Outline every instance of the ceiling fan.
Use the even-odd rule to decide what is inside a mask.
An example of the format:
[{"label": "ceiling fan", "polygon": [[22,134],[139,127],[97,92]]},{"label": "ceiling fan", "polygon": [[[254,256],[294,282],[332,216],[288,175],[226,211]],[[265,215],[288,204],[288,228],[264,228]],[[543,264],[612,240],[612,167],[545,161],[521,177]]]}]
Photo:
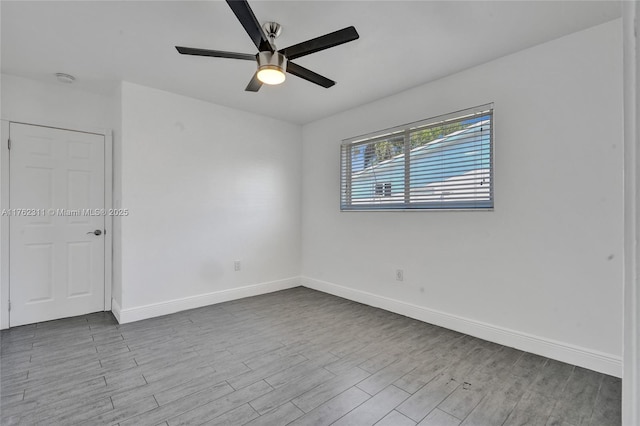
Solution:
[{"label": "ceiling fan", "polygon": [[179,53],[190,55],[216,57],[256,61],[258,68],[245,90],[257,93],[263,83],[272,85],[282,83],[285,79],[286,72],[326,88],[332,87],[336,82],[290,61],[294,59],[358,39],[359,35],[353,26],[348,27],[280,50],[276,50],[275,39],[282,33],[280,24],[273,22],[268,22],[261,27],[247,1],[243,0],[225,0],[228,4],[258,49],[258,53],[254,55],[250,54],[175,46]]}]

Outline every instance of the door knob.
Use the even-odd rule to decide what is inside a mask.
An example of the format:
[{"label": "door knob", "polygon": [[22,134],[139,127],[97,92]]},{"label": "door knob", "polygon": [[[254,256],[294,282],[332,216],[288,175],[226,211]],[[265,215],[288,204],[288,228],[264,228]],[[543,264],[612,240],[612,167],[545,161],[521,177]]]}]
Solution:
[{"label": "door knob", "polygon": [[87,232],[87,234],[93,234],[97,236],[101,235],[102,233],[103,232],[99,229],[97,229],[94,231]]}]

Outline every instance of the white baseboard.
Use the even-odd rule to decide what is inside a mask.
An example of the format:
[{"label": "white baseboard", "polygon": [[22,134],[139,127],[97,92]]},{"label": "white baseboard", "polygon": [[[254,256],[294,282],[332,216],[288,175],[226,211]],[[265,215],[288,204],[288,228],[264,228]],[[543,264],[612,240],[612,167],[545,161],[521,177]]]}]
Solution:
[{"label": "white baseboard", "polygon": [[511,347],[614,376],[622,377],[622,361],[621,357],[526,333],[450,314],[362,291],[327,282],[305,277],[301,277],[301,284],[306,287],[379,308],[432,324],[436,325],[506,346]]},{"label": "white baseboard", "polygon": [[112,312],[120,324],[127,323],[160,316],[182,311],[224,302],[268,293],[300,286],[300,277],[294,277],[286,279],[262,283],[224,290],[147,305],[122,309],[114,299],[112,307]]},{"label": "white baseboard", "polygon": [[382,309],[493,342],[618,377],[622,377],[622,361],[621,357],[538,336],[427,308],[367,292],[307,277],[294,277],[286,279],[250,285],[238,288],[230,289],[153,304],[130,308],[122,309],[116,300],[112,300],[112,311],[118,322],[122,324],[242,298],[254,296],[299,286],[303,286]]},{"label": "white baseboard", "polygon": [[119,304],[116,300],[112,298],[111,303],[111,311],[114,316],[118,322],[118,323],[122,323],[121,320],[121,308]]}]

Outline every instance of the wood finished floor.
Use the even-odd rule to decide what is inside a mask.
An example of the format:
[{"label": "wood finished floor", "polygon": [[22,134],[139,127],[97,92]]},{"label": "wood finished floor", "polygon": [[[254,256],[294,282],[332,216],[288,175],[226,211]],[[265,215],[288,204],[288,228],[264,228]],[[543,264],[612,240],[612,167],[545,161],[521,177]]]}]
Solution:
[{"label": "wood finished floor", "polygon": [[621,381],[616,378],[499,345],[309,289],[303,287],[230,302],[119,326],[110,313],[100,313],[9,329],[1,333],[1,424],[90,425],[318,425],[439,426],[460,425],[620,425]]}]

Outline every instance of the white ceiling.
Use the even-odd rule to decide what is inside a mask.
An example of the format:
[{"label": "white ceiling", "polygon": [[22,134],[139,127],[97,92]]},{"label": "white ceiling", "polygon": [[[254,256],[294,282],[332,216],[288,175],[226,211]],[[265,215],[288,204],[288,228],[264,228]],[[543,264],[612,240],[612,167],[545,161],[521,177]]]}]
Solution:
[{"label": "white ceiling", "polygon": [[297,63],[337,81],[336,87],[325,89],[290,75],[282,86],[264,87],[257,93],[244,92],[244,88],[255,71],[255,64],[249,61],[178,55],[174,45],[253,53],[257,50],[225,2],[221,1],[43,1],[1,1],[1,68],[4,73],[53,82],[56,71],[77,76],[76,88],[109,94],[121,79],[296,123],[306,123],[401,91],[555,38],[620,17],[622,7],[618,1],[254,1],[250,3],[259,22],[273,20],[283,24],[283,33],[277,41],[278,47],[285,47],[351,25],[355,26],[361,36],[359,40],[298,59]]}]

